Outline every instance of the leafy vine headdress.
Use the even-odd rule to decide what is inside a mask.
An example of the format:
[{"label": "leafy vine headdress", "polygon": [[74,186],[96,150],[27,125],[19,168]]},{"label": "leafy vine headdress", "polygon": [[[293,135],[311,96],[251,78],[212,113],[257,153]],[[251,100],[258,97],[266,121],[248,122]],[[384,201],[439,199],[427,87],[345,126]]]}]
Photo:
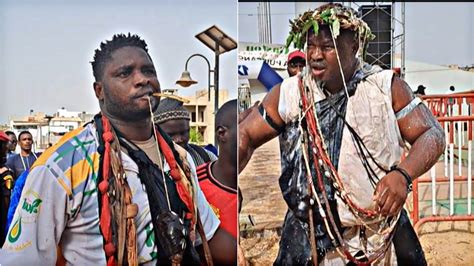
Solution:
[{"label": "leafy vine headdress", "polygon": [[319,27],[322,25],[328,25],[331,29],[335,39],[339,35],[341,29],[353,31],[356,33],[356,37],[359,43],[359,53],[364,59],[368,41],[372,40],[376,37],[371,31],[370,27],[360,18],[355,10],[349,7],[344,6],[338,3],[330,3],[321,6],[314,10],[310,10],[305,12],[295,19],[290,21],[291,29],[286,41],[286,49],[288,49],[293,42],[294,48],[302,50],[306,44],[307,38],[307,33],[312,29],[316,36],[319,32]]}]

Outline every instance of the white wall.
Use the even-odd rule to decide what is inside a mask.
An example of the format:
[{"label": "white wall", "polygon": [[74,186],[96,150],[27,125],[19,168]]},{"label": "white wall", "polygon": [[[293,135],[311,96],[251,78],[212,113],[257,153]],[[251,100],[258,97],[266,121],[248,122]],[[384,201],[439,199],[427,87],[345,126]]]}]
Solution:
[{"label": "white wall", "polygon": [[[455,92],[460,92],[474,90],[474,72],[470,72],[457,69],[450,69],[449,67],[424,63],[410,60],[406,60],[406,69],[405,80],[414,92],[420,84],[426,87],[425,94],[444,94],[448,92],[449,86],[453,85],[455,88]],[[396,65],[399,63],[399,58],[395,58]]]}]

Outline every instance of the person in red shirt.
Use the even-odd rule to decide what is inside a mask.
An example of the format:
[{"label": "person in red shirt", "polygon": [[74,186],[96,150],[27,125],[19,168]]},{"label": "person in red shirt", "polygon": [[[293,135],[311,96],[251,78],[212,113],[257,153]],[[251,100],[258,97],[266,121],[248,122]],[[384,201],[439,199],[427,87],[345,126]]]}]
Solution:
[{"label": "person in red shirt", "polygon": [[217,137],[219,152],[219,157],[216,161],[203,164],[197,167],[197,173],[200,187],[209,203],[220,220],[222,228],[237,238],[238,227],[237,222],[237,162],[237,100],[230,100],[222,105],[216,114],[215,127],[215,133]]}]

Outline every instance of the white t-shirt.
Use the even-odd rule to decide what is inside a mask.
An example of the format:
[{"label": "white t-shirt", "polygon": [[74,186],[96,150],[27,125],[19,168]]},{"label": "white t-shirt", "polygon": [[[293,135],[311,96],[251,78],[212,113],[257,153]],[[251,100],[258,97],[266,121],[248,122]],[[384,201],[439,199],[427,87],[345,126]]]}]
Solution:
[{"label": "white t-shirt", "polygon": [[[99,157],[97,150],[96,128],[90,124],[84,127],[66,134],[59,143],[39,157],[29,175],[22,193],[21,199],[8,232],[4,246],[0,251],[0,265],[55,265],[57,255],[57,246],[59,245],[68,264],[81,265],[106,265],[106,258],[103,246],[103,239],[99,227],[99,213],[96,181],[98,177]],[[155,265],[157,253],[147,195],[138,175],[138,168],[128,155],[122,152],[123,165],[132,194],[132,202],[138,205],[139,210],[135,220],[137,231],[137,245],[139,264]],[[199,187],[196,185],[197,205],[207,239],[211,239],[219,226],[219,221],[213,212]],[[195,167],[189,154],[187,159],[191,168],[191,175],[197,185],[198,182]],[[169,170],[169,166],[165,163],[164,171]],[[196,240],[195,245],[199,244],[201,240]]]}]

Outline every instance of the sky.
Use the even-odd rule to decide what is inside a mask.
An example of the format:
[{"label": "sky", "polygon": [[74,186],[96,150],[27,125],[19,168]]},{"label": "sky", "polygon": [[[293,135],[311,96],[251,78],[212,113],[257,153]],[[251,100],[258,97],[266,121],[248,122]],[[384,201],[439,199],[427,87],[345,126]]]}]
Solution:
[{"label": "sky", "polygon": [[[0,0],[0,77],[0,124],[6,123],[10,116],[27,116],[30,110],[52,114],[62,106],[71,111],[84,111],[94,113],[99,110],[92,88],[93,78],[90,62],[99,43],[110,38],[115,33],[136,33],[145,39],[149,46],[149,51],[154,63],[163,89],[180,88],[175,83],[183,70],[186,59],[194,53],[201,53],[209,59],[212,67],[214,63],[214,53],[193,36],[215,24],[236,41],[247,42],[257,42],[257,3],[238,3],[234,1],[206,0],[199,1],[189,0],[139,0],[135,1],[117,0],[72,0],[68,1],[52,0],[43,0],[39,6],[35,0]],[[410,60],[443,65],[451,64],[474,65],[474,3],[406,3],[406,57]],[[293,17],[296,3],[277,3],[271,2],[273,43],[284,43],[289,29],[288,20]],[[237,96],[237,83],[236,66],[237,50],[220,55],[220,88],[229,90],[231,99]],[[196,89],[204,89],[207,85],[207,64],[197,56],[190,61],[189,70],[198,84],[178,91],[182,95],[192,95]]]},{"label": "sky", "polygon": [[[474,64],[474,3],[412,3],[405,4],[405,16],[406,30],[405,34],[406,58],[410,60],[439,65],[457,64],[463,66]],[[293,19],[297,3],[271,3],[272,42],[276,44],[284,44],[289,30],[289,19]],[[258,42],[257,17],[257,3],[239,3],[239,42]],[[395,16],[401,19],[401,4],[397,3]],[[396,23],[395,36],[401,31],[400,24]],[[299,3],[306,11],[307,4]],[[357,9],[356,5],[352,4],[353,8]],[[360,4],[372,4],[370,3],[357,3]]]},{"label": "sky", "polygon": [[[83,111],[94,113],[100,110],[92,88],[93,78],[90,62],[101,41],[110,40],[114,33],[136,33],[146,41],[160,81],[162,89],[181,88],[174,83],[181,75],[187,58],[194,53],[199,53],[207,57],[213,69],[214,63],[214,53],[194,36],[215,24],[228,35],[237,41],[237,1],[203,0],[199,1],[187,0],[147,0],[127,1],[123,0],[79,1],[42,0],[40,4],[33,0],[0,0],[0,70],[0,124],[6,123],[10,116],[24,116],[29,114],[30,110],[52,114],[62,107],[70,111]],[[237,98],[237,79],[236,70],[237,49],[220,55],[219,62],[219,88],[229,90],[229,98]],[[198,84],[178,91],[179,95],[193,95],[196,89],[207,89],[207,63],[197,56],[189,61],[188,69]]]}]

